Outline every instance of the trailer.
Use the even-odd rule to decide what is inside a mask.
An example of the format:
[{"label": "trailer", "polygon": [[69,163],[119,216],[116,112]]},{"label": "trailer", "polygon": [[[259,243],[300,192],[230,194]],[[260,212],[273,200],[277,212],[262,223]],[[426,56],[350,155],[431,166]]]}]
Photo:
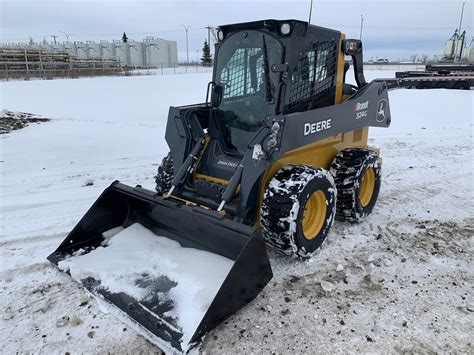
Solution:
[{"label": "trailer", "polygon": [[376,79],[376,81],[385,81],[389,89],[403,88],[418,89],[435,89],[435,88],[467,90],[474,86],[474,65],[470,64],[451,64],[427,64],[424,71],[411,71],[395,72],[395,78],[390,78]]},{"label": "trailer", "polygon": [[448,74],[452,72],[474,72],[474,64],[472,63],[452,63],[446,62],[448,63],[439,63],[427,64],[425,67],[426,71],[433,72],[443,73]]}]

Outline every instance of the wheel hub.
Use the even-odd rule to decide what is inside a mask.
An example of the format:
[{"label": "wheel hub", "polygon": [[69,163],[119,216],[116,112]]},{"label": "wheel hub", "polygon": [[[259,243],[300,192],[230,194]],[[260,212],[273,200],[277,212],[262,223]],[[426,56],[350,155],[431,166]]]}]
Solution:
[{"label": "wheel hub", "polygon": [[370,169],[367,169],[362,178],[360,185],[359,196],[359,200],[362,207],[366,207],[370,202],[372,198],[375,187],[375,172],[373,168],[368,168]]},{"label": "wheel hub", "polygon": [[325,193],[321,190],[317,190],[309,197],[305,205],[302,220],[302,226],[303,234],[306,239],[311,240],[315,238],[320,232],[324,224],[326,218],[327,210],[326,198]]}]

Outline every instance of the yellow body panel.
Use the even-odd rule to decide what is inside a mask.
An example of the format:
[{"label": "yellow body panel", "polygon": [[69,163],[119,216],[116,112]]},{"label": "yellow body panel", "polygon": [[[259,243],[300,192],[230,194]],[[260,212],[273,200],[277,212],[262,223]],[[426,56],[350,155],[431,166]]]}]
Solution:
[{"label": "yellow body panel", "polygon": [[316,142],[286,153],[278,160],[265,172],[262,182],[266,186],[276,172],[285,166],[290,165],[309,165],[328,169],[331,163],[339,151],[348,148],[362,148],[367,147],[368,127],[342,134]]},{"label": "yellow body panel", "polygon": [[[336,75],[336,87],[335,104],[338,104],[343,102],[344,100],[343,96],[344,74],[344,53],[340,49],[338,56],[338,63]],[[345,34],[341,33],[339,48],[342,48],[342,41],[346,38]]]}]

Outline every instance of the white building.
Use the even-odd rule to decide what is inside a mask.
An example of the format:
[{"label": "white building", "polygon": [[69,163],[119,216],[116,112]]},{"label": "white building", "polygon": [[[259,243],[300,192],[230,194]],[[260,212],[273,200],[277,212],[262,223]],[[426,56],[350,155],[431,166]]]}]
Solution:
[{"label": "white building", "polygon": [[164,68],[177,66],[178,62],[177,49],[177,43],[174,41],[170,41],[160,38],[148,37],[141,41],[135,41],[131,40],[127,43],[120,41],[116,41],[110,42],[102,40],[99,42],[90,41],[84,42],[67,42],[52,44],[40,44],[16,43],[0,44],[0,47],[9,48],[13,48],[21,50],[26,49],[39,49],[43,51],[48,51],[65,52],[77,57],[79,59],[87,59],[91,58],[102,59],[119,59],[123,66],[135,68]]}]

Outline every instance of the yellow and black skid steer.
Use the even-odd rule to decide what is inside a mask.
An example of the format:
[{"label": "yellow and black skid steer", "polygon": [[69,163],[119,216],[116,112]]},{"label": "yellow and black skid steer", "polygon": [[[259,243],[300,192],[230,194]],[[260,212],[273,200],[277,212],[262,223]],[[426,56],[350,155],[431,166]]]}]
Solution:
[{"label": "yellow and black skid steer", "polygon": [[[185,352],[205,334],[256,297],[273,276],[266,248],[267,244],[287,255],[302,259],[312,257],[324,241],[335,219],[359,223],[370,214],[376,202],[381,183],[381,161],[378,150],[368,146],[368,127],[389,127],[391,119],[387,88],[384,82],[366,82],[363,73],[361,40],[346,39],[344,33],[295,20],[265,20],[221,26],[218,30],[213,74],[204,103],[170,108],[165,136],[171,152],[163,159],[156,176],[156,191],[124,185],[117,181],[107,188],[58,248],[47,258],[81,283],[93,294],[115,308],[120,317],[131,321],[149,338],[171,352]],[[346,56],[351,58],[357,86],[346,83],[346,76],[350,63],[345,61]]]}]

